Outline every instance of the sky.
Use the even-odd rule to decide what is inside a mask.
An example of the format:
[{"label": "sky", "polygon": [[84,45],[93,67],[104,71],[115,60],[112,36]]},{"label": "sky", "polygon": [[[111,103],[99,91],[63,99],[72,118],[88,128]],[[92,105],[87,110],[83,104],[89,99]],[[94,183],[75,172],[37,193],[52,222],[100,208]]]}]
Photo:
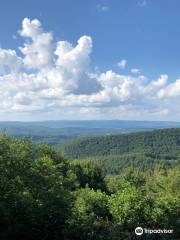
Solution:
[{"label": "sky", "polygon": [[34,0],[28,1],[18,0],[14,1],[6,0],[0,0],[0,121],[11,120],[25,121],[70,119],[68,120],[108,119],[149,120],[180,121],[180,17],[179,13],[180,7],[180,0],[78,0]]}]

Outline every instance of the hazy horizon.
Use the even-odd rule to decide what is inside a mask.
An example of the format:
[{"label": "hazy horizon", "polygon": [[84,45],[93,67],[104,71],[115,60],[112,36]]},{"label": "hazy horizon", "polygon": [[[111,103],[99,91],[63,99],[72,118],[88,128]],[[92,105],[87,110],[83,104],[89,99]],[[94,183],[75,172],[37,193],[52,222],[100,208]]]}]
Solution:
[{"label": "hazy horizon", "polygon": [[99,122],[102,121],[106,122],[110,121],[114,122],[112,121],[127,122],[157,122],[162,123],[160,122],[169,123],[180,123],[180,121],[175,121],[175,120],[170,121],[166,120],[144,120],[128,119],[130,120],[126,119],[53,119],[55,120],[51,119],[43,120],[39,119],[41,120],[0,120],[0,123],[5,122],[18,122],[22,123],[35,122],[64,122],[62,121],[67,122],[88,122],[92,121],[97,122],[95,121]]}]

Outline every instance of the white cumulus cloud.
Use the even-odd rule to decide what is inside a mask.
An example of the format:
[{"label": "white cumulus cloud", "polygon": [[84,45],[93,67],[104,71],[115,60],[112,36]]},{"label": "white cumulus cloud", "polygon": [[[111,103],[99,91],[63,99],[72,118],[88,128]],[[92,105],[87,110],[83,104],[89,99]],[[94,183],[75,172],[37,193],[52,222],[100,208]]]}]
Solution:
[{"label": "white cumulus cloud", "polygon": [[29,68],[40,69],[44,67],[48,67],[52,62],[52,56],[53,58],[52,51],[52,34],[50,33],[43,32],[40,21],[36,19],[35,19],[31,21],[27,18],[25,18],[22,23],[22,30],[19,32],[22,37],[30,39],[30,44],[29,41],[24,43],[24,46],[19,48],[21,51],[25,56],[23,60],[26,67]]},{"label": "white cumulus cloud", "polygon": [[[170,83],[167,74],[162,74],[157,79],[149,80],[147,77],[140,75],[140,69],[131,69],[131,75],[124,75],[118,74],[110,69],[104,72],[97,71],[92,71],[90,57],[93,47],[93,43],[91,37],[85,35],[80,37],[75,44],[67,41],[62,41],[54,42],[52,32],[44,31],[40,21],[36,19],[32,20],[25,18],[22,22],[22,29],[18,32],[24,40],[24,45],[19,47],[22,54],[18,55],[16,51],[11,49],[0,49],[0,116],[7,114],[32,114],[32,116],[47,114],[49,118],[53,118],[53,114],[62,118],[69,116],[76,118],[106,118],[110,119],[117,118],[137,118],[141,119],[144,116],[150,118],[159,118],[172,115],[176,108],[179,107],[180,93],[180,80],[178,79]],[[125,68],[128,60],[124,59],[117,64],[121,69]],[[33,115],[34,110],[38,114]]]},{"label": "white cumulus cloud", "polygon": [[13,50],[7,49],[9,50],[4,49],[0,49],[0,75],[6,75],[6,74],[18,72],[22,65],[22,60],[21,58],[17,56],[16,52]]},{"label": "white cumulus cloud", "polygon": [[136,68],[132,68],[131,71],[131,73],[136,75],[139,74],[140,74],[140,69]]},{"label": "white cumulus cloud", "polygon": [[117,66],[122,69],[124,69],[125,68],[127,64],[127,60],[126,59],[122,59],[121,61],[117,63]]}]

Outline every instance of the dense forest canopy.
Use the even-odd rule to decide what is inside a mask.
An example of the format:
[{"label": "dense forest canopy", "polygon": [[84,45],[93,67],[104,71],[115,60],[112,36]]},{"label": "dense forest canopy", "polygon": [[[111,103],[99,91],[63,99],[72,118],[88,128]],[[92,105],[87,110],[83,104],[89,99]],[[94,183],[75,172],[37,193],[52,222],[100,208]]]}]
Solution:
[{"label": "dense forest canopy", "polygon": [[165,129],[152,131],[124,134],[104,136],[95,137],[91,137],[74,142],[66,145],[64,150],[69,157],[76,158],[88,157],[89,156],[117,155],[125,153],[140,152],[154,153],[156,155],[165,153],[176,152],[180,150],[180,129]]},{"label": "dense forest canopy", "polygon": [[[180,230],[179,226],[180,220],[180,182],[179,165],[170,169],[164,166],[158,165],[150,170],[142,171],[137,167],[132,167],[126,168],[120,175],[106,175],[97,161],[70,161],[66,159],[52,148],[44,144],[35,144],[28,139],[18,139],[10,137],[4,134],[0,138],[0,239],[4,240],[8,239],[29,240],[57,240],[61,239],[68,240],[106,240],[127,240],[138,239],[133,230],[138,226],[145,227],[151,229],[174,229],[173,234],[147,235],[142,235],[140,239],[167,239],[178,240],[180,235]],[[178,130],[169,130],[174,137]],[[133,142],[139,147],[141,144]],[[107,141],[103,142],[107,147]]]},{"label": "dense forest canopy", "polygon": [[166,129],[144,132],[114,135],[107,136],[91,137],[84,139],[65,144],[62,149],[67,157],[67,158],[72,159],[79,159],[79,161],[94,161],[99,163],[102,167],[105,172],[109,174],[119,174],[125,169],[129,167],[136,167],[141,168],[141,170],[151,169],[157,164],[163,165],[167,167],[174,167],[180,165],[180,129]]}]

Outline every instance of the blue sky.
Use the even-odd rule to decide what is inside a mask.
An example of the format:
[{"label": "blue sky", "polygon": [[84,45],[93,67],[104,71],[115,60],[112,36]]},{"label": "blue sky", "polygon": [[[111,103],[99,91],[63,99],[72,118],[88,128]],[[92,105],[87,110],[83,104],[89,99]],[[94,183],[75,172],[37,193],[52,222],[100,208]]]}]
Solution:
[{"label": "blue sky", "polygon": [[[179,0],[151,0],[141,1],[132,0],[90,1],[78,0],[74,1],[70,0],[55,0],[51,1],[33,0],[24,2],[23,0],[9,1],[11,0],[1,1],[0,20],[1,39],[0,37],[1,48],[15,48],[19,46],[19,39],[13,39],[11,35],[17,35],[17,30],[20,25],[23,18],[28,17],[32,19],[37,18],[42,22],[45,29],[53,32],[57,39],[64,39],[74,43],[81,35],[90,35],[93,40],[93,52],[92,56],[93,64],[99,66],[105,70],[110,67],[115,67],[116,62],[123,58],[127,58],[131,67],[135,66],[141,68],[145,74],[155,77],[159,74],[165,72],[169,74],[172,78],[180,76],[180,50],[179,46],[180,42],[180,18],[179,14],[180,4]],[[107,7],[107,10],[103,11],[103,7]]]},{"label": "blue sky", "polygon": [[[180,85],[178,80],[180,76],[180,17],[179,13],[180,1],[176,0],[115,0],[107,1],[93,0],[89,1],[79,0],[28,1],[18,0],[14,1],[6,0],[0,0],[0,45],[1,49],[0,58],[0,75],[2,83],[0,89],[4,93],[3,97],[7,99],[1,109],[0,120],[9,120],[12,115],[15,120],[70,119],[74,118],[81,119],[120,119],[179,120],[178,103],[180,92]],[[75,60],[77,53],[73,57],[75,62],[71,63],[72,59],[55,53],[58,41],[66,41],[75,48],[78,40],[84,36],[91,37],[82,39],[82,51]],[[50,53],[40,51],[39,55],[43,55],[44,59],[48,59],[45,64],[38,65],[32,64],[33,59],[37,47],[34,43],[43,32],[48,33],[49,41],[47,47]],[[33,19],[37,19],[40,24],[38,35],[34,38],[26,33],[22,33],[23,29],[22,23],[24,18],[30,21],[24,28],[28,26],[33,27]],[[22,89],[22,82],[27,82],[29,78],[28,86],[24,86],[24,93]],[[54,60],[57,56],[61,59],[57,65]],[[38,90],[31,87],[38,82]],[[12,85],[17,82],[17,88],[12,90]],[[18,70],[14,71],[14,67],[17,63],[18,58]],[[14,56],[10,49],[16,52],[16,56]],[[77,75],[71,72],[73,67]],[[52,76],[49,81],[46,76]],[[68,104],[71,100],[75,104]],[[25,49],[28,44],[28,53]],[[86,52],[87,45],[90,49]],[[68,58],[71,65],[67,64]],[[34,74],[33,78],[28,74]],[[43,85],[46,80],[47,86]],[[64,86],[68,81],[68,86]],[[49,96],[49,92],[54,92]],[[52,60],[54,65],[52,68]],[[41,50],[41,45],[38,46]]]}]

